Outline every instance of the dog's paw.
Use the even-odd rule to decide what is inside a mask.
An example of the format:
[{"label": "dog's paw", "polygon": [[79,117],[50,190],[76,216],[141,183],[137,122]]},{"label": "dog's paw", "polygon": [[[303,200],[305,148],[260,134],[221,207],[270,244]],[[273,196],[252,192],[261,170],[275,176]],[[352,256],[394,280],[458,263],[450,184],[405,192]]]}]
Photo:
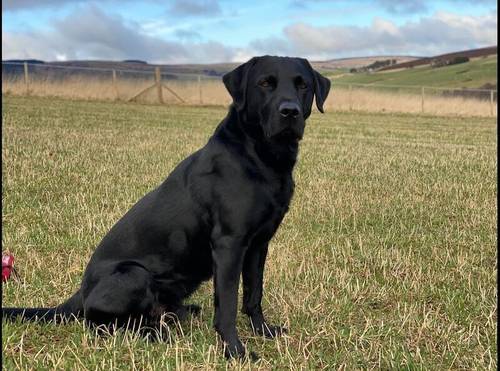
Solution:
[{"label": "dog's paw", "polygon": [[252,351],[246,353],[246,350],[242,343],[239,341],[234,344],[230,344],[224,343],[224,355],[227,360],[235,359],[244,360],[248,360],[252,362],[259,360],[258,354]]},{"label": "dog's paw", "polygon": [[257,353],[253,352],[254,351],[247,352],[243,346],[241,348],[235,347],[231,347],[227,345],[226,344],[224,354],[226,359],[229,360],[236,359],[240,360],[244,360],[248,359],[249,361],[254,362],[258,361],[260,357],[259,357]]},{"label": "dog's paw", "polygon": [[255,334],[266,337],[267,338],[274,338],[282,335],[287,333],[287,329],[285,327],[279,326],[275,326],[265,323],[261,326],[257,327],[253,327],[254,329]]},{"label": "dog's paw", "polygon": [[246,353],[245,347],[243,345],[239,340],[237,343],[231,344],[225,343],[224,346],[224,354],[226,359],[234,359],[238,358],[241,359],[245,357]]}]

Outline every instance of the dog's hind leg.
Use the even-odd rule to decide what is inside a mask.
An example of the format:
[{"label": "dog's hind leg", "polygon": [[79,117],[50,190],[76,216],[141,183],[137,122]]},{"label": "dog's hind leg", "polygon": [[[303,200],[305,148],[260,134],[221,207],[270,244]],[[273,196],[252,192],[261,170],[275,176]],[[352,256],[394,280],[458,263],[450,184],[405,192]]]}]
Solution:
[{"label": "dog's hind leg", "polygon": [[140,321],[142,325],[149,325],[152,320],[156,319],[154,315],[158,310],[156,296],[153,291],[151,275],[144,267],[133,262],[125,262],[119,264],[107,275],[99,277],[97,282],[84,299],[84,317],[89,324],[110,326],[115,324],[119,327],[131,326],[135,329],[138,325]]}]

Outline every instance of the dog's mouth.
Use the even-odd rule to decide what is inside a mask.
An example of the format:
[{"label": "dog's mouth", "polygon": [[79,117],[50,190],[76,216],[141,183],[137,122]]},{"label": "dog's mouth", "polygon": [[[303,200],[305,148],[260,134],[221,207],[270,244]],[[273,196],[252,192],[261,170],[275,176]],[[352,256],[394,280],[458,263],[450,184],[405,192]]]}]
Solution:
[{"label": "dog's mouth", "polygon": [[274,128],[270,126],[265,125],[261,125],[265,139],[269,141],[273,142],[277,144],[296,144],[302,139],[304,131],[303,128],[298,125],[287,125],[281,128]]},{"label": "dog's mouth", "polygon": [[273,136],[272,137],[273,140],[282,143],[295,143],[299,142],[302,138],[302,134],[291,128],[286,128],[281,131]]}]

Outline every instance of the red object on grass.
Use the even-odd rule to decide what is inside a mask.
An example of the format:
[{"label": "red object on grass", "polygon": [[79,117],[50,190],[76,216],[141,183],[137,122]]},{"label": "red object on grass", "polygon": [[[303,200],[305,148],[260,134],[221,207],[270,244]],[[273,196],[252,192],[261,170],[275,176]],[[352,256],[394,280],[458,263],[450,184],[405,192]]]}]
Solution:
[{"label": "red object on grass", "polygon": [[2,255],[2,282],[6,282],[9,278],[10,277],[13,270],[14,258],[12,255],[8,254],[9,255]]}]

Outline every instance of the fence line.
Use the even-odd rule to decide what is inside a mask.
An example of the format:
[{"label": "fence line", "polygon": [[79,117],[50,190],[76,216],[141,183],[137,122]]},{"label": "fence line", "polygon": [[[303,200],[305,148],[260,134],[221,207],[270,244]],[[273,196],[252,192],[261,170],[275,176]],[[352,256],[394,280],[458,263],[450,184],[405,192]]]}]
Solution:
[{"label": "fence line", "polygon": [[[141,100],[168,103],[171,98],[177,103],[229,105],[231,99],[222,82],[222,75],[211,75],[189,72],[162,71],[160,66],[148,66],[151,70],[113,68],[111,67],[65,66],[54,64],[19,62],[2,62],[2,93],[45,95],[92,99],[104,99],[130,101]],[[350,83],[332,80],[333,89],[327,102],[333,109],[380,111],[437,113],[445,111],[452,114],[496,116],[497,89],[460,89],[435,86],[430,86]],[[407,101],[415,101],[420,100],[418,108]],[[449,103],[455,100],[453,108]],[[342,89],[347,89],[347,93],[342,93]],[[56,71],[68,70],[68,73]],[[399,101],[398,105],[392,101]],[[386,99],[382,99],[385,93]]]},{"label": "fence line", "polygon": [[[104,67],[68,66],[40,63],[18,62],[8,62],[2,61],[2,65],[25,66],[31,66],[39,68],[50,68],[74,70],[100,71],[105,72],[134,73],[152,75],[156,73],[156,69],[161,67],[156,66],[150,70],[132,69],[119,69],[111,67],[106,68]],[[415,89],[420,89],[422,88],[447,91],[452,90],[461,91],[465,88],[455,88],[435,86],[409,85],[396,85],[388,84],[366,83],[344,82],[332,80],[333,86],[341,85],[344,86],[357,86],[375,88],[379,87],[384,88]],[[161,74],[195,78],[212,79],[221,79],[223,76],[215,76],[197,73],[189,73],[191,72],[182,73],[170,71],[163,71]],[[476,92],[492,92],[497,93],[497,89],[466,88],[467,91]],[[154,67],[152,65],[148,65],[148,67]]]},{"label": "fence line", "polygon": [[[2,62],[2,66],[18,66],[23,68],[23,72],[25,88],[25,94],[30,94],[29,84],[30,82],[30,75],[29,68],[31,65],[31,70],[41,68],[51,69],[50,68],[70,70],[71,71],[84,71],[107,72],[111,72],[111,82],[116,100],[120,100],[118,89],[118,80],[117,73],[126,74],[142,74],[148,76],[154,75],[155,82],[153,85],[141,90],[130,97],[125,101],[133,101],[145,93],[147,93],[151,88],[156,87],[157,95],[159,103],[164,103],[163,94],[163,89],[168,91],[181,103],[185,103],[185,100],[162,80],[162,75],[178,78],[198,79],[199,103],[202,104],[202,97],[201,74],[191,73],[162,72],[159,66],[150,71],[140,70],[79,66],[65,66],[40,63],[18,62]],[[203,78],[208,79],[220,80],[222,76],[210,76],[204,75]],[[2,69],[2,75],[5,73]],[[36,74],[40,74],[38,71]],[[10,72],[14,74],[15,72]]]},{"label": "fence line", "polygon": [[67,66],[51,64],[41,63],[17,62],[6,62],[2,61],[2,65],[23,66],[27,65],[29,66],[45,68],[65,69],[70,70],[82,70],[110,72],[114,70],[120,72],[142,73],[146,74],[150,74],[154,72],[154,70],[149,71],[141,70],[133,70],[121,69],[98,67],[74,66]]},{"label": "fence line", "polygon": [[370,83],[357,83],[343,82],[332,80],[332,85],[334,86],[338,85],[345,86],[357,86],[373,88],[386,88],[409,89],[423,89],[421,88],[429,89],[447,91],[451,90],[462,91],[464,90],[474,92],[492,92],[496,93],[498,89],[492,89],[470,88],[457,88],[434,86],[410,85],[393,85]]},{"label": "fence line", "polygon": [[24,66],[24,81],[26,88],[26,94],[29,94],[29,80],[28,69],[28,65],[25,61]]},{"label": "fence line", "polygon": [[496,95],[498,90],[494,89],[466,88],[461,88],[463,89],[440,87],[409,85],[394,85],[358,83],[338,82],[333,81],[332,86],[342,86],[348,88],[348,103],[349,111],[352,111],[353,107],[352,94],[353,86],[358,87],[374,89],[378,88],[383,89],[388,88],[392,89],[409,90],[414,89],[415,91],[420,90],[420,112],[425,113],[426,90],[428,92],[434,90],[452,94],[465,96],[468,95],[470,99],[475,98],[481,98],[479,97],[473,97],[474,93],[482,93],[487,93],[487,99],[485,94],[485,99],[489,100],[489,115],[494,116],[495,93]]}]

